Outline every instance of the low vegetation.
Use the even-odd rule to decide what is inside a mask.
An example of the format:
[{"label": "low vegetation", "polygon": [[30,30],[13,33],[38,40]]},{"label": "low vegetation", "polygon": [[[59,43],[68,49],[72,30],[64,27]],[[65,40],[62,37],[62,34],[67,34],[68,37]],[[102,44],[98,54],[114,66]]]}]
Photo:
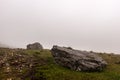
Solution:
[{"label": "low vegetation", "polygon": [[[18,54],[22,53],[24,55],[26,54],[27,59],[32,59],[32,62],[27,62],[27,61],[25,58],[26,62],[25,63],[31,64],[29,63],[34,63],[34,65],[30,68],[24,67],[20,73],[18,70],[15,70],[15,67],[11,65],[11,72],[4,72],[3,68],[6,66],[0,66],[0,79],[3,80],[120,80],[120,55],[111,54],[101,53],[96,53],[108,62],[108,66],[103,71],[99,72],[81,72],[73,71],[69,69],[68,69],[56,64],[55,63],[51,54],[50,50],[45,49],[43,50],[31,50],[15,49],[5,49],[1,48],[0,51],[0,62],[2,58],[1,58],[4,54],[9,53]],[[24,63],[19,63],[22,64]],[[8,57],[10,57],[9,55]]]}]

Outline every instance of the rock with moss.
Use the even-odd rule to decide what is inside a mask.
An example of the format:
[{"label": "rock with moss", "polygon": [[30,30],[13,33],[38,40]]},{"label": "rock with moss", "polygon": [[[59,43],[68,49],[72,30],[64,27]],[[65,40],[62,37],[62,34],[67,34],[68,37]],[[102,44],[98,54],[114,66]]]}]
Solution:
[{"label": "rock with moss", "polygon": [[56,63],[65,67],[69,68],[73,70],[80,71],[93,71],[91,72],[96,71],[102,71],[106,66],[107,64],[108,63],[96,54],[91,52],[77,50],[71,49],[73,48],[63,47],[57,46],[53,46],[53,48],[51,50],[53,56]]}]

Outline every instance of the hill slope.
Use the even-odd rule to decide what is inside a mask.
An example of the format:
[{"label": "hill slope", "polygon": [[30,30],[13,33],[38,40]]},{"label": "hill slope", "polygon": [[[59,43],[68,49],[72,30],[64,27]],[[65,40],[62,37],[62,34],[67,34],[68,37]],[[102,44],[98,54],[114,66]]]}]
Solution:
[{"label": "hill slope", "polygon": [[0,43],[0,47],[4,48],[9,46],[6,45],[1,43]]},{"label": "hill slope", "polygon": [[40,50],[42,51],[35,50],[31,50],[15,49],[1,48],[0,51],[0,79],[3,80],[120,80],[120,64],[117,64],[115,63],[120,61],[120,55],[108,54],[102,53],[98,53],[100,57],[101,56],[108,62],[108,66],[107,67],[104,71],[100,72],[79,72],[70,70],[66,68],[60,66],[54,63],[54,61],[50,51],[48,50]]}]

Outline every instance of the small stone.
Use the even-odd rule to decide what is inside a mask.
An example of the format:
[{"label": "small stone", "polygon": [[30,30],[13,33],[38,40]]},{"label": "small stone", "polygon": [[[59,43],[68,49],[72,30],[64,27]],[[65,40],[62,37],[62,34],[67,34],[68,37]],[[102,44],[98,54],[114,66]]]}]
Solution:
[{"label": "small stone", "polygon": [[36,42],[32,44],[28,44],[27,47],[27,49],[38,50],[42,50],[43,48],[41,44],[37,42]]}]

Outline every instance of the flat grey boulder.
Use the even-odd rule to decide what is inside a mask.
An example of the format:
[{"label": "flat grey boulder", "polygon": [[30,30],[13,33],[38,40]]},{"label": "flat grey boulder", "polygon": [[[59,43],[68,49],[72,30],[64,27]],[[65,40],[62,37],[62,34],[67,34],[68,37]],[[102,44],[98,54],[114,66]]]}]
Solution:
[{"label": "flat grey boulder", "polygon": [[53,56],[56,63],[60,65],[71,69],[71,70],[80,71],[92,71],[90,72],[98,71],[102,71],[103,69],[104,68],[105,68],[107,64],[106,61],[105,61],[100,57],[94,53],[89,52],[85,51],[75,50],[71,48],[67,47],[52,46],[54,47],[51,49],[51,51]]},{"label": "flat grey boulder", "polygon": [[36,50],[42,50],[43,48],[41,44],[37,42],[36,42],[32,44],[28,44],[27,47],[27,49]]}]

